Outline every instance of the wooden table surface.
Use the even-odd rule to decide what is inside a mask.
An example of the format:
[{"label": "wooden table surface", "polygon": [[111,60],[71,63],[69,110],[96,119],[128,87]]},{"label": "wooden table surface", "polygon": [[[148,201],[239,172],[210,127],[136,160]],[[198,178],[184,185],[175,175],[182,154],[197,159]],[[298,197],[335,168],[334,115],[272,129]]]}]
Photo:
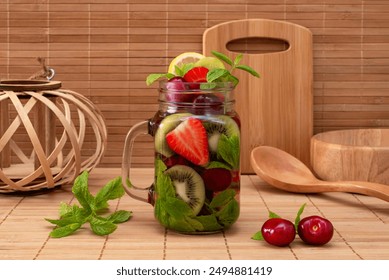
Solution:
[{"label": "wooden table surface", "polygon": [[[7,260],[60,259],[116,260],[135,259],[143,260],[202,259],[224,260],[261,259],[301,260],[318,259],[327,260],[340,259],[355,260],[360,259],[389,260],[389,204],[376,198],[353,194],[333,193],[310,195],[286,193],[264,183],[256,176],[244,175],[241,179],[241,214],[238,222],[225,232],[209,235],[182,235],[163,228],[154,220],[152,206],[135,200],[126,195],[119,200],[110,201],[110,209],[123,209],[133,211],[133,219],[120,225],[114,233],[104,237],[93,235],[86,226],[73,235],[61,239],[50,238],[49,233],[53,227],[44,218],[57,218],[60,202],[75,202],[69,186],[64,186],[60,189],[46,194],[25,197],[6,195],[0,195],[0,259]],[[294,220],[296,212],[303,203],[308,203],[302,216],[321,215],[332,221],[335,229],[333,240],[324,246],[316,247],[306,245],[297,237],[290,246],[281,248],[269,245],[263,241],[255,241],[250,238],[259,229],[268,216],[268,210],[272,210],[283,217]],[[93,194],[102,186],[113,178],[120,175],[120,170],[97,168],[91,172],[89,179],[90,190]],[[131,179],[140,186],[147,186],[152,182],[153,169],[134,169]]]}]

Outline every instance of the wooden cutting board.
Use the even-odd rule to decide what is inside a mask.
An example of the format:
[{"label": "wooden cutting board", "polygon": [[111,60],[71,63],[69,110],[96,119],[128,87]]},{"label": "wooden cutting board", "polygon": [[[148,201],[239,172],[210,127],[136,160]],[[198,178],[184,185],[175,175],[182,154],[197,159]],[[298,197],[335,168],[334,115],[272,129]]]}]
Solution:
[{"label": "wooden cutting board", "polygon": [[236,109],[241,119],[241,173],[246,174],[253,174],[254,172],[250,165],[250,154],[253,148],[260,145],[269,145],[285,150],[298,158],[306,164],[310,166],[310,142],[313,132],[313,108],[312,85],[313,76],[312,55],[312,34],[307,28],[287,22],[261,19],[250,19],[226,22],[207,29],[203,35],[203,54],[210,57],[212,49],[221,52],[232,58],[236,57],[238,53],[226,47],[229,43],[239,39],[270,38],[285,41],[286,48],[280,51],[261,53],[245,52],[241,64],[249,65],[260,73],[261,78],[256,78],[243,71],[239,70],[232,72],[241,80],[235,90],[236,102]]}]

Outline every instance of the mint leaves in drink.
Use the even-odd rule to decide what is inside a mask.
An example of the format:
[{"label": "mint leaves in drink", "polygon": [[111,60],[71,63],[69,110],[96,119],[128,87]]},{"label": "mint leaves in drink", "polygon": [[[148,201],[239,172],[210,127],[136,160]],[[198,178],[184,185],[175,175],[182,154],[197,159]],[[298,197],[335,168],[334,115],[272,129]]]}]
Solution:
[{"label": "mint leaves in drink", "polygon": [[218,82],[232,82],[236,86],[239,82],[238,78],[232,74],[235,69],[239,69],[249,73],[253,76],[259,78],[260,76],[254,69],[247,65],[240,64],[241,59],[243,58],[243,54],[238,54],[233,61],[232,59],[222,53],[215,51],[210,51],[214,56],[225,63],[230,66],[229,70],[225,69],[215,68],[210,70],[207,74],[207,83]]},{"label": "mint leaves in drink", "polygon": [[132,211],[120,210],[116,211],[108,215],[102,215],[102,213],[107,212],[109,205],[107,201],[117,199],[123,196],[125,192],[120,177],[115,178],[102,187],[94,197],[90,192],[88,186],[88,181],[89,173],[85,171],[77,177],[71,190],[78,201],[78,204],[71,205],[66,203],[61,203],[59,213],[59,219],[52,219],[46,218],[47,221],[56,226],[50,233],[50,236],[54,238],[59,238],[71,235],[85,224],[89,223],[92,232],[98,235],[107,235],[115,231],[117,227],[117,224],[128,221],[132,216]]},{"label": "mint leaves in drink", "polygon": [[[211,51],[213,57],[206,57],[200,54],[191,52],[181,54],[172,60],[169,66],[168,73],[157,73],[148,75],[146,79],[146,84],[149,86],[160,79],[165,79],[169,80],[173,78],[181,78],[181,82],[198,82],[202,83],[200,89],[210,89],[215,86],[215,83],[226,82],[230,82],[235,86],[239,83],[239,79],[232,74],[236,69],[247,72],[255,77],[261,77],[252,67],[240,63],[244,54],[238,54],[233,60],[224,54],[216,51]],[[224,66],[225,63],[227,67]]]}]

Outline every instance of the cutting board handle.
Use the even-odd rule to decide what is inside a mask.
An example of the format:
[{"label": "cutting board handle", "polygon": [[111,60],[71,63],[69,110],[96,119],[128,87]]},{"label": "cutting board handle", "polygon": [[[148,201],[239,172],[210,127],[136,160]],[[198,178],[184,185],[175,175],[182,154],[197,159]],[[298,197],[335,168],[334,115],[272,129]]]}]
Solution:
[{"label": "cutting board handle", "polygon": [[[284,21],[271,20],[267,19],[246,19],[242,20],[230,21],[216,25],[206,30],[203,35],[203,43],[207,42],[210,43],[210,38],[217,38],[218,42],[223,44],[221,52],[226,53],[232,52],[227,47],[228,43],[235,40],[249,38],[270,38],[285,41],[289,44],[289,48],[281,52],[287,53],[298,47],[298,45],[302,42],[301,38],[308,38],[305,40],[311,40],[312,33],[309,29],[299,25]],[[249,54],[249,53],[244,56],[255,55],[259,54]],[[204,50],[207,48],[204,44]]]}]

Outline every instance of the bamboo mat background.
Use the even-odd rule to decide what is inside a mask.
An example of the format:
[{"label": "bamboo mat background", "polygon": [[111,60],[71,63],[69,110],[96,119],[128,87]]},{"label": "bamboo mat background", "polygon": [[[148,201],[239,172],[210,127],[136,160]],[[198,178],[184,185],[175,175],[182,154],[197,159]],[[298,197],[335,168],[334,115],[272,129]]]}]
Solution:
[{"label": "bamboo mat background", "polygon": [[[206,28],[225,21],[249,18],[263,18],[289,21],[308,27],[314,34],[314,133],[332,129],[359,127],[383,127],[389,125],[389,55],[389,0],[200,0],[196,1],[180,0],[43,0],[39,1],[19,0],[0,0],[0,79],[17,78],[27,78],[40,69],[35,57],[46,57],[48,64],[56,70],[55,79],[63,82],[63,88],[71,89],[86,95],[103,111],[108,128],[108,150],[100,166],[116,167],[120,164],[124,137],[130,127],[139,121],[152,117],[157,107],[157,96],[155,88],[147,88],[144,81],[148,73],[166,71],[169,61],[178,54],[187,51],[202,52],[202,35]],[[134,152],[136,166],[151,166],[153,159],[153,148],[150,136],[139,139]],[[236,42],[229,47],[239,51],[268,51],[280,48],[262,41],[260,46],[254,42]]]},{"label": "bamboo mat background", "polygon": [[[317,259],[326,260],[339,259],[356,260],[360,259],[385,260],[389,259],[389,211],[387,202],[365,196],[340,193],[309,195],[287,193],[265,184],[256,176],[243,175],[242,179],[241,198],[241,214],[237,223],[224,233],[209,235],[182,235],[164,229],[154,220],[152,207],[145,203],[137,201],[127,196],[110,203],[110,209],[123,209],[133,211],[133,218],[124,224],[120,224],[117,230],[107,237],[100,237],[92,234],[86,226],[75,234],[65,238],[57,239],[49,238],[48,234],[54,227],[43,219],[58,217],[59,203],[64,202],[74,202],[70,186],[44,195],[24,197],[2,195],[0,207],[0,259],[28,260],[35,259],[156,259],[216,259],[228,260],[261,259]],[[307,246],[297,237],[289,247],[274,247],[264,242],[251,240],[251,236],[259,230],[271,210],[285,218],[293,220],[298,209],[304,203],[308,203],[302,216],[321,215],[332,221],[335,229],[333,239],[323,247]],[[119,169],[106,168],[93,170],[89,178],[89,184],[92,194],[111,179],[121,174]],[[152,183],[153,169],[134,169],[132,177],[133,182],[142,188]]]}]

